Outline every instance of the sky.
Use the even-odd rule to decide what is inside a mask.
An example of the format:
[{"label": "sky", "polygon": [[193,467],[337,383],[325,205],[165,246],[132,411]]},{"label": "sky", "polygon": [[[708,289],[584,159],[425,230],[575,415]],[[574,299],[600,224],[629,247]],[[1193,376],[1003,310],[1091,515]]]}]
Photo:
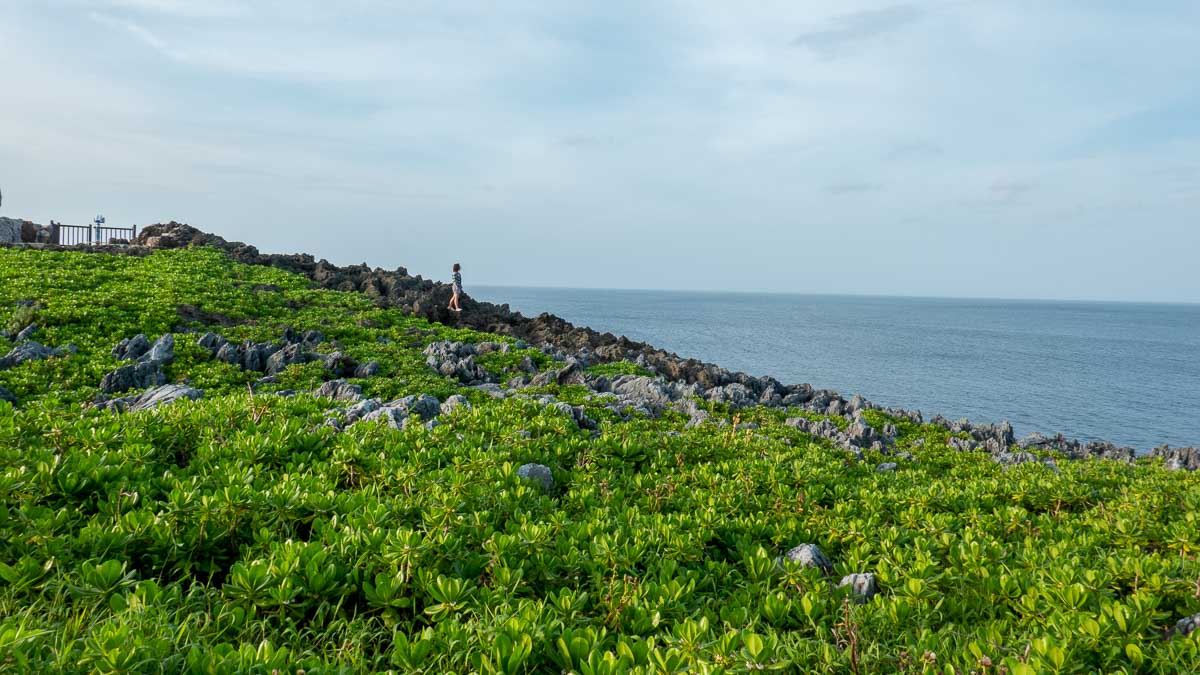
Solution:
[{"label": "sky", "polygon": [[102,212],[112,226],[178,220],[270,252],[309,252],[339,264],[364,263],[445,279],[453,262],[461,262],[468,293],[472,284],[982,297],[1200,302],[1200,4],[1194,0],[837,0],[530,2],[327,0],[2,0],[0,12],[0,216],[83,224]]}]

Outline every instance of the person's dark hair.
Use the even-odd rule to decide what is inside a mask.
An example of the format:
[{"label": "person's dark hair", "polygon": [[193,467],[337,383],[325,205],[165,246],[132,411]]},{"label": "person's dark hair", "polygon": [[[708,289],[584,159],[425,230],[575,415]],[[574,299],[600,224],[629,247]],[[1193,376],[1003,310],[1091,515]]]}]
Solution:
[{"label": "person's dark hair", "polygon": [[457,272],[461,269],[459,263],[455,263],[453,266],[453,271]]}]

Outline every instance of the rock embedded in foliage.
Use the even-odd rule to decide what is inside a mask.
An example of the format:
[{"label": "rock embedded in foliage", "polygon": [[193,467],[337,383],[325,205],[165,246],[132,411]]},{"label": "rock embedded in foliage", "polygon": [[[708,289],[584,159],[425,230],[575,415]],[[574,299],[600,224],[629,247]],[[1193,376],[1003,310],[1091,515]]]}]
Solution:
[{"label": "rock embedded in foliage", "polygon": [[355,377],[355,373],[358,367],[357,361],[340,351],[336,351],[322,357],[322,361],[325,368],[334,376],[338,378]]},{"label": "rock embedded in foliage", "polygon": [[1194,448],[1175,448],[1165,445],[1153,449],[1149,456],[1162,459],[1165,467],[1170,470],[1178,470],[1193,471],[1200,470],[1200,449]]},{"label": "rock embedded in foliage", "polygon": [[878,589],[876,579],[874,573],[857,573],[844,576],[839,583],[838,587],[849,587],[851,596],[857,603],[861,604],[865,603],[878,594]]},{"label": "rock embedded in foliage", "polygon": [[6,355],[0,359],[0,370],[12,368],[27,362],[36,361],[63,355],[66,352],[62,349],[48,347],[37,342],[30,340],[17,345]]},{"label": "rock embedded in foliage", "polygon": [[358,365],[353,374],[354,378],[364,379],[377,376],[382,371],[379,362],[372,360],[359,365]]},{"label": "rock embedded in foliage", "polygon": [[203,392],[188,386],[179,384],[167,384],[150,389],[138,395],[110,400],[100,403],[100,407],[123,412],[135,412],[151,409],[183,399],[196,400],[202,398]]},{"label": "rock embedded in foliage", "polygon": [[816,544],[801,544],[788,551],[785,555],[786,559],[803,567],[813,567],[818,568],[827,574],[833,572],[833,564],[820,549]]},{"label": "rock embedded in foliage", "polygon": [[14,394],[6,388],[0,385],[0,401],[6,401],[14,406],[18,405],[17,404],[17,400]]},{"label": "rock embedded in foliage", "polygon": [[175,340],[172,334],[168,333],[159,337],[150,347],[147,352],[138,357],[138,361],[144,363],[156,363],[166,365],[174,362],[174,352]]},{"label": "rock embedded in foliage", "polygon": [[221,348],[225,346],[228,342],[224,337],[212,332],[207,332],[200,337],[197,342],[200,347],[213,354],[217,354]]},{"label": "rock embedded in foliage", "polygon": [[1200,613],[1181,619],[1177,622],[1171,630],[1169,637],[1174,638],[1181,637],[1185,637],[1200,629]]},{"label": "rock embedded in foliage", "polygon": [[466,397],[459,394],[455,394],[447,398],[440,406],[440,414],[445,415],[451,414],[458,409],[470,410],[472,406]]},{"label": "rock embedded in foliage", "polygon": [[139,334],[131,338],[124,338],[114,347],[111,353],[113,357],[119,360],[136,360],[151,350],[151,344],[148,339],[144,334]]},{"label": "rock embedded in foliage", "polygon": [[305,349],[300,343],[294,343],[286,346],[272,354],[267,360],[265,370],[268,374],[275,375],[282,372],[292,365],[309,363],[318,357]]},{"label": "rock embedded in foliage", "polygon": [[547,466],[535,463],[528,463],[519,467],[516,474],[523,479],[529,480],[540,484],[544,491],[549,492],[553,490],[554,486],[554,481],[552,472]]},{"label": "rock embedded in foliage", "polygon": [[363,396],[361,386],[349,383],[344,380],[338,379],[325,382],[316,390],[315,395],[321,397],[344,401],[359,401],[363,400]]},{"label": "rock embedded in foliage", "polygon": [[421,394],[414,397],[406,397],[402,400],[407,401],[407,407],[409,414],[417,415],[426,420],[432,419],[440,414],[441,408],[441,402],[435,397],[425,394]]},{"label": "rock embedded in foliage", "polygon": [[879,464],[876,468],[876,472],[891,472],[896,471],[898,467],[897,463],[893,462],[887,462]]},{"label": "rock embedded in foliage", "polygon": [[36,324],[30,324],[18,332],[14,338],[15,342],[19,343],[28,341],[32,339],[38,328]]},{"label": "rock embedded in foliage", "polygon": [[122,392],[134,389],[144,389],[165,384],[167,380],[160,363],[155,362],[140,362],[119,367],[102,378],[99,388],[102,393],[109,394]]}]

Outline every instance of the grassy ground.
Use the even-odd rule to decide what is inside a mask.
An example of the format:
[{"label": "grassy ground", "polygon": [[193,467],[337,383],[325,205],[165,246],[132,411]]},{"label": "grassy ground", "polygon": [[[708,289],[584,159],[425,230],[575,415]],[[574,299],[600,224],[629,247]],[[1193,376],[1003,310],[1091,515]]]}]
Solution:
[{"label": "grassy ground", "polygon": [[[1197,635],[1163,640],[1176,619],[1200,612],[1200,478],[1147,463],[1059,462],[1060,473],[1034,464],[1005,469],[980,456],[949,450],[943,429],[900,422],[899,450],[913,453],[894,473],[874,471],[887,457],[868,453],[865,462],[782,424],[789,411],[745,409],[727,426],[686,429],[683,415],[624,421],[576,387],[556,392],[602,423],[598,435],[578,429],[568,416],[529,399],[492,400],[426,368],[421,350],[435,340],[505,341],[376,308],[361,295],[312,290],[305,279],[267,268],[236,265],[212,250],[165,251],[139,258],[1,249],[0,320],[38,323],[36,339],[53,346],[75,343],[78,353],[0,371],[0,382],[21,401],[15,409],[0,401],[0,670],[15,672],[269,672],[730,673],[771,669],[792,672],[1194,672],[1200,668]],[[358,381],[370,397],[465,393],[474,405],[444,417],[440,427],[396,430],[363,421],[340,433],[321,425],[334,401],[248,391],[258,375],[217,362],[182,332],[168,377],[205,390],[204,399],[126,415],[88,409],[102,375],[119,364],[108,352],[120,338],[183,329],[216,330],[232,340],[278,339],[283,327],[319,330],[357,360],[379,359],[382,376]],[[832,576],[776,561],[801,542],[818,544],[835,564]],[[875,573],[881,593],[864,605],[851,602],[837,580],[858,571]],[[324,377],[312,363],[285,372],[277,388],[313,389]],[[557,484],[549,493],[515,474],[528,461],[550,466]],[[515,350],[484,364],[498,371],[525,354],[548,366],[540,351]],[[16,317],[18,300],[38,301],[32,315]],[[608,374],[635,371],[631,363],[600,368]]]}]

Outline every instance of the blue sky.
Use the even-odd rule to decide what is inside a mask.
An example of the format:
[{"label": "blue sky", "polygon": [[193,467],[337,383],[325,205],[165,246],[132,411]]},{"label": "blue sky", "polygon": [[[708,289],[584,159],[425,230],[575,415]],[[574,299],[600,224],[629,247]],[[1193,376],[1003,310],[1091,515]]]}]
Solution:
[{"label": "blue sky", "polygon": [[1200,4],[1189,0],[953,0],[905,3],[870,0],[726,2],[386,2],[382,0],[6,0],[0,6],[0,178],[4,216],[83,223],[102,211],[114,225],[178,220],[274,251],[307,251],[339,263],[366,263],[439,277],[461,260],[466,283],[596,287],[1179,301],[1200,299]]}]

